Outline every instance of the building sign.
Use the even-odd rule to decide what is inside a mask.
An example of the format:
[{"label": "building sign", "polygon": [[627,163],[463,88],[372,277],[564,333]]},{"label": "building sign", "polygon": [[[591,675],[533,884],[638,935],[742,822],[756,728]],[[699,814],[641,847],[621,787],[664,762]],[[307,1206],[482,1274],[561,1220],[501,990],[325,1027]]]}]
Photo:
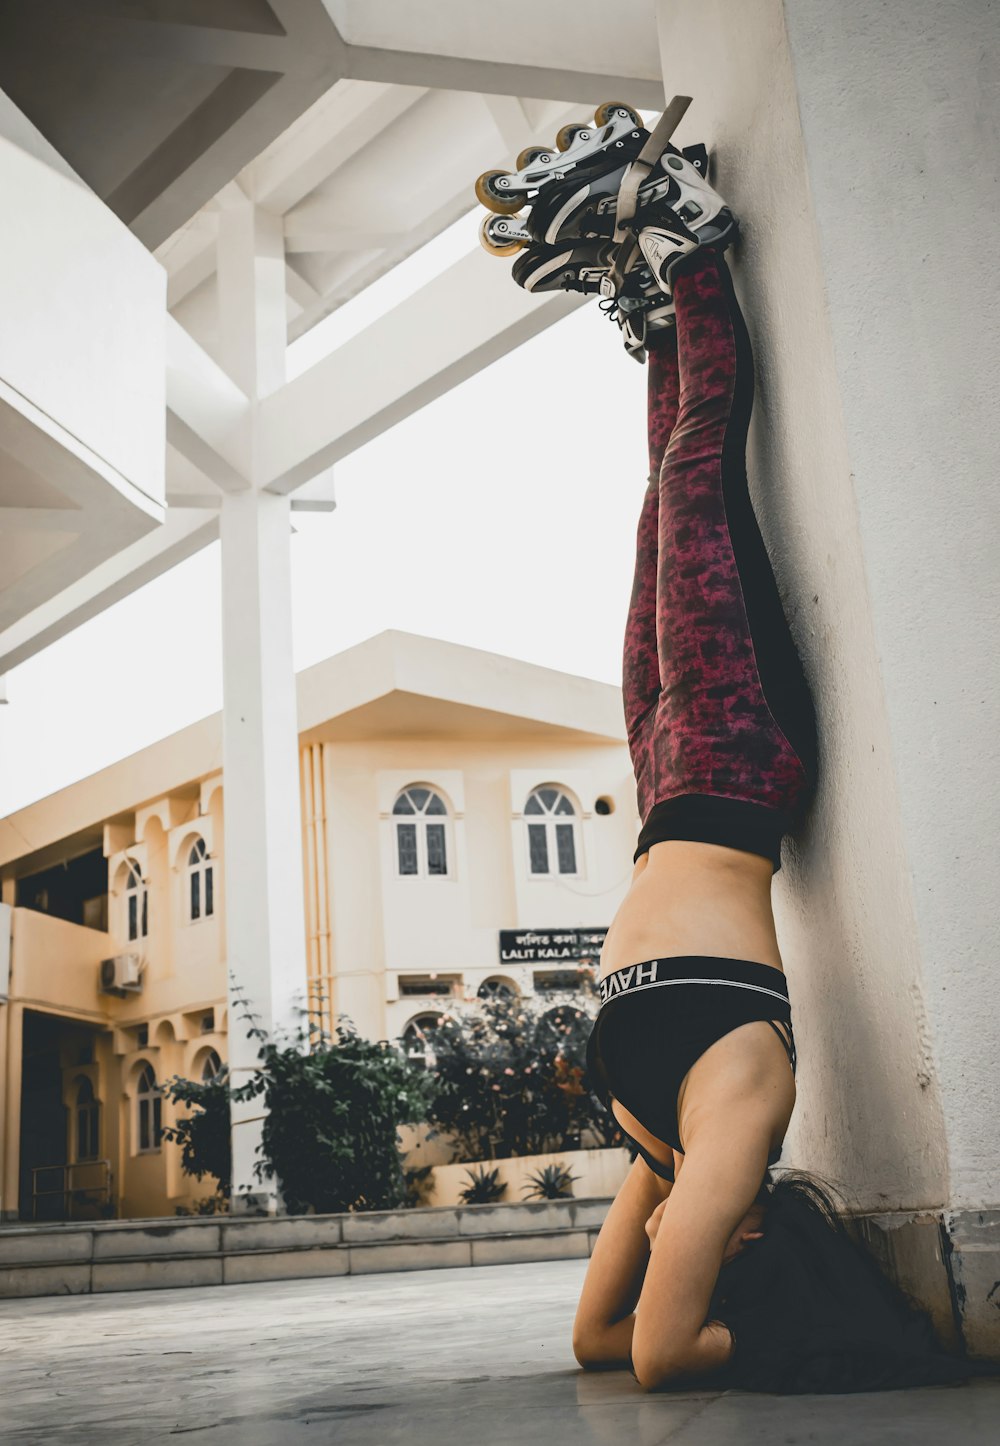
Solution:
[{"label": "building sign", "polygon": [[500,962],[506,964],[569,962],[586,960],[596,962],[607,934],[607,929],[553,929],[536,931],[500,930]]}]

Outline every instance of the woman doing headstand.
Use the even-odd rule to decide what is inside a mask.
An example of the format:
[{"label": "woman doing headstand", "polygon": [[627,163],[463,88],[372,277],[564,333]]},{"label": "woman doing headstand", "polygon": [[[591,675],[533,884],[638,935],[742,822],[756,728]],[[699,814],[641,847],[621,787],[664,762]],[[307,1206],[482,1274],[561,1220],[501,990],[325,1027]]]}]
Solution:
[{"label": "woman doing headstand", "polygon": [[[794,1103],[794,1051],[788,993],[775,933],[769,890],[783,835],[803,811],[816,768],[811,701],[749,499],[744,453],[753,394],[752,355],[726,263],[719,252],[703,248],[674,268],[672,282],[676,324],[649,339],[649,431],[651,478],[639,522],[636,572],[625,642],[624,699],[642,826],[632,885],[609,930],[601,965],[601,1004],[588,1049],[589,1079],[639,1153],[596,1247],[578,1313],[575,1346],[582,1363],[631,1358],[639,1382],[651,1385],[726,1364],[733,1346],[729,1330],[706,1321],[722,1262],[760,1234],[754,1209],[768,1165],[777,1158]],[[651,1218],[658,1237],[641,1288],[660,1308],[623,1313],[622,1250],[646,1245],[645,1224]]]},{"label": "woman doing headstand", "polygon": [[[600,107],[594,125],[560,133],[561,154],[529,148],[518,173],[486,172],[476,192],[493,213],[483,222],[483,244],[502,255],[523,247],[512,274],[525,289],[602,290],[622,328],[626,349],[648,362],[649,485],[639,520],[635,577],[625,636],[623,696],[642,824],[631,886],[609,929],[601,961],[601,1004],[588,1044],[587,1077],[635,1151],[631,1169],[606,1218],[589,1264],[574,1327],[574,1351],[585,1368],[628,1365],[647,1389],[728,1368],[731,1381],[762,1390],[854,1390],[953,1379],[975,1368],[941,1354],[928,1325],[852,1243],[827,1194],[806,1176],[771,1177],[795,1103],[795,1051],[789,997],[770,904],[783,835],[800,822],[814,787],[817,766],[813,706],[748,494],[745,452],[753,395],[753,358],[723,251],[736,232],[736,220],[706,179],[703,147],[680,152],[668,143],[677,104],[649,137],[627,106]],[[520,194],[534,196],[530,217],[515,216]]]}]

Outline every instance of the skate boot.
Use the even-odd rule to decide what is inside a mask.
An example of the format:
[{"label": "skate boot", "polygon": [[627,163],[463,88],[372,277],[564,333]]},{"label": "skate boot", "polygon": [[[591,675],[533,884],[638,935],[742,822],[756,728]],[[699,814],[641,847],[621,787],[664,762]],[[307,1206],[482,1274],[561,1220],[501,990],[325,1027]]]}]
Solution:
[{"label": "skate boot", "polygon": [[[638,248],[656,285],[666,298],[672,298],[672,274],[679,261],[705,246],[712,246],[724,251],[738,233],[738,223],[727,207],[698,231],[686,223],[672,207],[661,204],[649,206],[627,226],[632,238],[625,243],[629,248],[629,258],[624,262],[623,281],[635,267],[634,246]],[[619,285],[615,268],[621,261],[621,250],[616,248],[615,259],[602,279],[601,290],[605,297],[617,296]]]},{"label": "skate boot", "polygon": [[[613,257],[613,248],[608,241],[587,240],[558,247],[531,243],[515,261],[512,271],[513,280],[530,292],[557,290],[577,291],[587,295],[600,295]],[[674,324],[674,308],[672,300],[663,294],[641,252],[636,252],[633,262],[618,295],[602,301],[602,308],[619,326],[626,351],[641,362],[645,359],[645,341],[649,332]]]},{"label": "skate boot", "polygon": [[[672,298],[671,276],[679,261],[705,245],[725,249],[738,233],[738,221],[701,171],[684,155],[668,144],[675,121],[674,112],[678,99],[663,114],[638,156],[628,165],[619,190],[612,243],[615,249],[614,259],[601,287],[605,298],[618,298],[634,265],[637,249],[645,258],[658,287],[667,298]],[[671,181],[665,191],[649,184],[651,178],[658,179],[663,172]]]}]

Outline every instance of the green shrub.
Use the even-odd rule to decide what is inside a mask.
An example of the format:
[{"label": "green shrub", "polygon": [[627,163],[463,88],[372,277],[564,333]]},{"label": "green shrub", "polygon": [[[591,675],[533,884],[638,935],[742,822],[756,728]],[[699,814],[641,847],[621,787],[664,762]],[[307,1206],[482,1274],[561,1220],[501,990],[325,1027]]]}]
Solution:
[{"label": "green shrub", "polygon": [[307,1011],[302,1014],[299,1027],[287,1041],[272,1040],[239,998],[251,1035],[258,1043],[258,1067],[246,1085],[232,1089],[226,1070],[205,1083],[175,1077],[165,1083],[163,1092],[173,1101],[190,1107],[190,1113],[162,1132],[167,1139],[180,1144],[182,1170],[200,1180],[207,1174],[219,1181],[217,1195],[184,1213],[214,1213],[226,1209],[232,1188],[230,1100],[262,1097],[266,1112],[255,1172],[259,1181],[273,1175],[280,1185],[285,1209],[292,1214],[371,1210],[418,1204],[430,1169],[404,1172],[397,1137],[398,1126],[424,1120],[437,1084],[395,1045],[362,1039],[348,1018],[341,1016],[335,1038],[314,1027]]},{"label": "green shrub", "polygon": [[200,1181],[208,1174],[217,1181],[216,1195],[197,1209],[197,1213],[223,1213],[231,1193],[231,1172],[230,1090],[228,1072],[223,1068],[213,1079],[195,1082],[175,1075],[163,1084],[164,1095],[176,1104],[190,1106],[191,1113],[179,1119],[174,1126],[165,1126],[162,1132],[165,1139],[181,1145],[181,1162],[184,1172]]},{"label": "green shrub", "polygon": [[370,1041],[361,1037],[347,1016],[340,1016],[335,1038],[305,1022],[288,1042],[275,1042],[251,1020],[250,1034],[259,1041],[258,1070],[238,1096],[244,1100],[262,1096],[265,1113],[256,1175],[262,1181],[272,1174],[279,1182],[286,1210],[292,1214],[391,1209],[409,1204],[397,1134],[398,1126],[423,1121],[437,1084],[413,1065],[402,1050],[387,1041]]}]

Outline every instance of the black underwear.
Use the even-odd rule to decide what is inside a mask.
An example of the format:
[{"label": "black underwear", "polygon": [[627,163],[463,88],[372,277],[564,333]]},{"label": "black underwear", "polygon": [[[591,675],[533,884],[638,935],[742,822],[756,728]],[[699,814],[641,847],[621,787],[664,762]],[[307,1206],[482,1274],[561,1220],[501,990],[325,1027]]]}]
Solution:
[{"label": "black underwear", "polygon": [[[588,1040],[586,1084],[610,1112],[612,1098],[619,1100],[659,1141],[682,1154],[677,1117],[677,1097],[684,1078],[701,1055],[724,1035],[750,1021],[768,1022],[784,1044],[794,1073],[796,1060],[786,979],[781,970],[755,962],[707,956],[679,956],[643,962],[616,970],[601,980],[601,1005]],[[673,1180],[673,1168],[660,1163],[626,1134],[629,1144],[662,1179]],[[771,1165],[780,1157],[780,1146],[767,1161]]]}]

